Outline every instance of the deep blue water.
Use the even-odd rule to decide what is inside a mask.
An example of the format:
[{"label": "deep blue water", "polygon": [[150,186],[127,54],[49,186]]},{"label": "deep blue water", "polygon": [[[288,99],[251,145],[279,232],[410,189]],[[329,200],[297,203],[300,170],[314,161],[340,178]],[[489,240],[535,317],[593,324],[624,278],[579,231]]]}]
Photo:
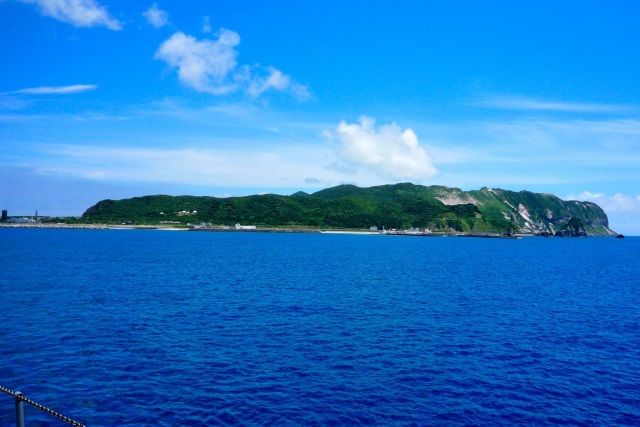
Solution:
[{"label": "deep blue water", "polygon": [[[640,238],[528,239],[519,240],[382,236],[93,230],[40,230],[0,228],[0,383],[85,424],[104,426],[242,425],[426,425],[449,426],[578,425],[640,425]],[[0,425],[12,425],[14,418],[12,397],[0,391]],[[27,425],[65,425],[27,405]]]}]

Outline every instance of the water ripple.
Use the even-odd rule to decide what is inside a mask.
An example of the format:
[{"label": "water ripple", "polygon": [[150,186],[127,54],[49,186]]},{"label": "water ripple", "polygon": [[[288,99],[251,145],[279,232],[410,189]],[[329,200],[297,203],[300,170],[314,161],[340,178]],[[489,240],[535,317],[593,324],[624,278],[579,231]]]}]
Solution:
[{"label": "water ripple", "polygon": [[[640,270],[639,239],[524,239],[520,242],[489,239],[396,239],[383,237],[214,233],[190,233],[1,229],[0,249],[20,262],[2,260],[0,309],[5,323],[0,332],[0,383],[89,425],[171,426],[176,425],[403,425],[502,426],[521,425],[640,425],[640,294],[636,272]],[[0,425],[12,425],[12,400],[0,397]],[[29,425],[48,425],[51,421],[45,414],[29,411]]]}]

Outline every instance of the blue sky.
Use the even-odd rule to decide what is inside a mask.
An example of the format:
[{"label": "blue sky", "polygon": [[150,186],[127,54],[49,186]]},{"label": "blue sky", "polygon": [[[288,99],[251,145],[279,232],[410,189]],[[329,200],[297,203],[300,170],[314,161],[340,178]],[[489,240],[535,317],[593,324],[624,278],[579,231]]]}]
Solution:
[{"label": "blue sky", "polygon": [[188,1],[137,2],[101,0],[0,0],[0,171],[0,206],[11,214],[78,215],[98,201],[153,194],[230,196],[270,192],[287,195],[300,190],[309,192],[344,183],[366,186],[408,181],[425,185],[448,185],[468,190],[486,187],[552,193],[564,199],[593,200],[607,211],[612,229],[640,236],[640,3],[633,1],[464,1],[324,2]]}]

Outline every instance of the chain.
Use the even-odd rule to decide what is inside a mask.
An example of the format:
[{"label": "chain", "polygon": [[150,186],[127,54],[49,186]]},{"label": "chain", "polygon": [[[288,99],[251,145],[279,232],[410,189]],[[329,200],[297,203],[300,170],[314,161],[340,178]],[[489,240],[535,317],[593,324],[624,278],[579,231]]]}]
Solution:
[{"label": "chain", "polygon": [[12,395],[14,395],[14,392],[0,385],[0,391],[2,391]]},{"label": "chain", "polygon": [[13,395],[15,398],[23,401],[30,404],[35,407],[71,425],[78,427],[85,427],[84,425],[73,420],[65,416],[45,407],[30,399],[23,395],[24,394],[14,392],[0,385],[0,391]]}]

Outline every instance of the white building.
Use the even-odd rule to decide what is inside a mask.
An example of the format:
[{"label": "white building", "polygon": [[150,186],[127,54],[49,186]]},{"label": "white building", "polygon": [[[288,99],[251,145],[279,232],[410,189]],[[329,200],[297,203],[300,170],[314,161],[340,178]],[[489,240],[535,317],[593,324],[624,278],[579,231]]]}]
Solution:
[{"label": "white building", "polygon": [[31,218],[27,218],[23,217],[24,218],[9,218],[7,221],[7,223],[36,223],[37,221]]},{"label": "white building", "polygon": [[255,230],[258,228],[255,226],[244,226],[239,223],[238,222],[235,226],[235,229],[238,230]]}]

